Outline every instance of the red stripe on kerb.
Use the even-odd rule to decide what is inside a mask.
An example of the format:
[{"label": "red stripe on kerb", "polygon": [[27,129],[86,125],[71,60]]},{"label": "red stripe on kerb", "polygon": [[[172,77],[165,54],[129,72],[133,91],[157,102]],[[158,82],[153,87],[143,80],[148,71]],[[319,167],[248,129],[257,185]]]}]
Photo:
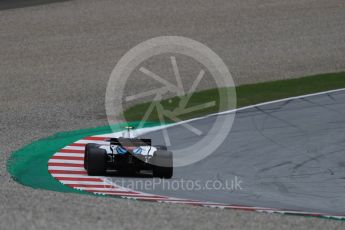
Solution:
[{"label": "red stripe on kerb", "polygon": [[101,182],[104,181],[100,178],[88,178],[72,177],[54,177],[58,180],[73,181],[88,181],[97,182]]},{"label": "red stripe on kerb", "polygon": [[237,205],[228,205],[218,204],[218,206],[221,206],[228,209],[252,209],[256,210],[269,211],[276,211],[276,209],[270,208],[254,207],[243,206]]},{"label": "red stripe on kerb", "polygon": [[[217,206],[224,207],[226,209],[232,209],[246,211],[253,211],[257,210],[257,209],[250,207],[245,207],[231,206],[233,207],[229,206],[223,206],[219,205]],[[268,210],[266,209],[266,211],[270,211]]]},{"label": "red stripe on kerb", "polygon": [[106,193],[110,195],[116,195],[123,194],[121,195],[126,194],[140,194],[140,193],[132,191],[125,191],[117,190],[119,191],[113,190],[90,190],[86,189],[85,191],[91,192],[94,193]]},{"label": "red stripe on kerb", "polygon": [[65,184],[71,187],[89,188],[115,188],[113,189],[117,188],[111,185],[100,185],[84,184]]},{"label": "red stripe on kerb", "polygon": [[77,171],[61,170],[49,170],[48,169],[49,173],[54,174],[78,174],[85,175],[88,173],[85,171]]},{"label": "red stripe on kerb", "polygon": [[61,153],[84,153],[85,151],[84,150],[80,150],[68,149],[62,149],[58,151]]},{"label": "red stripe on kerb", "polygon": [[55,156],[51,157],[51,159],[55,159],[70,160],[84,160],[84,157],[80,157],[68,156],[57,156],[53,155]]},{"label": "red stripe on kerb", "polygon": [[87,144],[83,143],[73,143],[68,146],[79,147],[83,147]]},{"label": "red stripe on kerb", "polygon": [[56,163],[52,162],[47,164],[49,165],[47,166],[55,166],[70,167],[84,167],[84,164],[80,164],[66,163]]},{"label": "red stripe on kerb", "polygon": [[110,138],[106,137],[85,137],[87,138],[83,138],[83,140],[89,140],[100,141],[104,141]]},{"label": "red stripe on kerb", "polygon": [[189,202],[190,203],[195,202],[193,203],[199,202],[200,204],[200,201],[193,200],[189,200],[185,199],[187,200],[181,199],[173,199],[168,197],[168,199],[163,201],[166,202],[175,203],[182,202],[186,202],[184,203]]}]

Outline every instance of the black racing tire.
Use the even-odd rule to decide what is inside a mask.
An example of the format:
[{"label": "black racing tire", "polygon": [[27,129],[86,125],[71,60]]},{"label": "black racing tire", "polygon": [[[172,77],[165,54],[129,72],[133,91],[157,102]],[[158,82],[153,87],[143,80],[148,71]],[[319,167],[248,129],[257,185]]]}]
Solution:
[{"label": "black racing tire", "polygon": [[95,176],[101,176],[106,174],[106,165],[107,155],[106,150],[97,148],[92,148],[88,150],[87,167],[87,171],[88,175]]},{"label": "black racing tire", "polygon": [[156,177],[162,178],[169,179],[173,176],[173,156],[172,152],[164,150],[159,150],[155,152],[153,156],[153,176]]},{"label": "black racing tire", "polygon": [[90,149],[94,148],[98,148],[99,146],[98,144],[92,143],[88,143],[87,145],[86,143],[84,154],[84,169],[87,170],[88,160],[88,153],[90,150]]},{"label": "black racing tire", "polygon": [[167,146],[161,145],[155,145],[157,146],[153,146],[157,148],[157,150],[167,150]]}]

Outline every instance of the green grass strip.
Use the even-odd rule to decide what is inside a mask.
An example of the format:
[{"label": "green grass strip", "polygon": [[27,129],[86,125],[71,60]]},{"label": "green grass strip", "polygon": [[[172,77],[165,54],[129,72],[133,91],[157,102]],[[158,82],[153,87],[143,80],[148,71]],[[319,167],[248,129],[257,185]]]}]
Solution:
[{"label": "green grass strip", "polygon": [[[345,72],[337,73],[321,74],[293,79],[273,81],[254,84],[243,85],[236,87],[237,101],[237,108],[274,100],[303,95],[336,89],[345,88]],[[187,105],[187,108],[213,101],[217,101],[215,106],[202,109],[178,116],[182,120],[193,118],[234,108],[219,105],[219,96],[223,91],[232,92],[233,88],[222,88],[218,89],[212,89],[196,92],[191,97]],[[143,120],[142,119],[151,102],[147,102],[145,103],[137,104],[124,111],[123,115],[127,121]],[[188,96],[181,97],[173,97],[159,102],[165,110],[172,111],[177,108],[181,99]],[[159,121],[158,112],[154,110],[148,118],[147,120],[154,121]]]}]

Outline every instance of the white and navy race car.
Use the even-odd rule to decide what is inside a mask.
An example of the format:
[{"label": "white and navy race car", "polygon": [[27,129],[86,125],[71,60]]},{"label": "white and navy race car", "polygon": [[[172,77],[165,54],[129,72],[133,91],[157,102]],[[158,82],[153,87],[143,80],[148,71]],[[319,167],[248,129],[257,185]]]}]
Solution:
[{"label": "white and navy race car", "polygon": [[85,147],[84,167],[89,175],[106,175],[108,170],[114,170],[127,173],[129,172],[140,173],[141,170],[151,170],[154,177],[165,178],[171,178],[173,174],[173,156],[171,151],[168,151],[166,146],[152,146],[152,142],[151,139],[130,138],[119,137],[121,138],[113,138],[106,140],[110,143],[105,145],[102,144],[88,143]]}]

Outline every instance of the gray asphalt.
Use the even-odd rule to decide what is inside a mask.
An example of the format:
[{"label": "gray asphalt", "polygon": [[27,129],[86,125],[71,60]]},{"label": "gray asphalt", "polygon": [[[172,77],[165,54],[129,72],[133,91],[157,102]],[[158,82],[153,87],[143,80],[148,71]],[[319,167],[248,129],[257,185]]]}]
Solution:
[{"label": "gray asphalt", "polygon": [[[345,135],[343,131],[345,124],[345,89],[344,91],[271,104],[243,110],[237,113],[233,127],[230,133],[223,133],[226,138],[220,146],[215,148],[214,152],[206,158],[191,165],[176,168],[172,181],[160,182],[154,179],[138,179],[126,178],[123,183],[129,186],[138,184],[137,189],[156,194],[182,198],[241,205],[324,213],[336,215],[345,214],[345,162],[343,157],[345,152]],[[182,125],[173,126],[166,129],[172,143],[168,150],[177,151],[182,155],[189,153],[185,148],[195,143],[205,136],[211,139],[204,145],[213,145],[216,133],[208,132],[210,125],[214,123],[216,115],[187,123],[199,129],[203,132],[201,137],[193,133]],[[226,189],[210,188],[206,190],[199,190],[197,186],[191,184],[187,188],[187,181],[206,185],[207,181],[218,181],[224,184],[228,181],[234,180],[236,176],[243,182],[236,189],[230,186]],[[155,144],[164,144],[163,131],[156,131],[143,136],[154,139]],[[219,116],[222,121],[227,122],[233,113]],[[140,186],[139,180],[149,185],[149,181],[156,182],[155,186]],[[184,184],[176,185],[183,178]]]},{"label": "gray asphalt", "polygon": [[[19,185],[11,179],[5,168],[6,161],[12,152],[33,141],[63,131],[106,125],[104,98],[107,81],[115,64],[125,52],[135,45],[149,38],[164,35],[179,35],[189,37],[206,44],[216,52],[229,67],[237,84],[292,77],[317,73],[345,70],[344,39],[345,27],[344,0],[324,1],[295,0],[291,1],[154,1],[105,1],[78,0],[0,11],[0,145],[0,229],[102,229],[106,228],[121,229],[208,229],[212,228],[219,229],[229,228],[244,229],[343,229],[343,223],[325,220],[220,210],[179,205],[170,205],[99,198],[37,190]],[[137,88],[145,83],[138,81],[132,88]]]},{"label": "gray asphalt", "polygon": [[67,0],[1,0],[0,3],[0,10],[15,9],[15,8],[30,7],[42,4],[46,4],[64,1],[69,1]]}]

